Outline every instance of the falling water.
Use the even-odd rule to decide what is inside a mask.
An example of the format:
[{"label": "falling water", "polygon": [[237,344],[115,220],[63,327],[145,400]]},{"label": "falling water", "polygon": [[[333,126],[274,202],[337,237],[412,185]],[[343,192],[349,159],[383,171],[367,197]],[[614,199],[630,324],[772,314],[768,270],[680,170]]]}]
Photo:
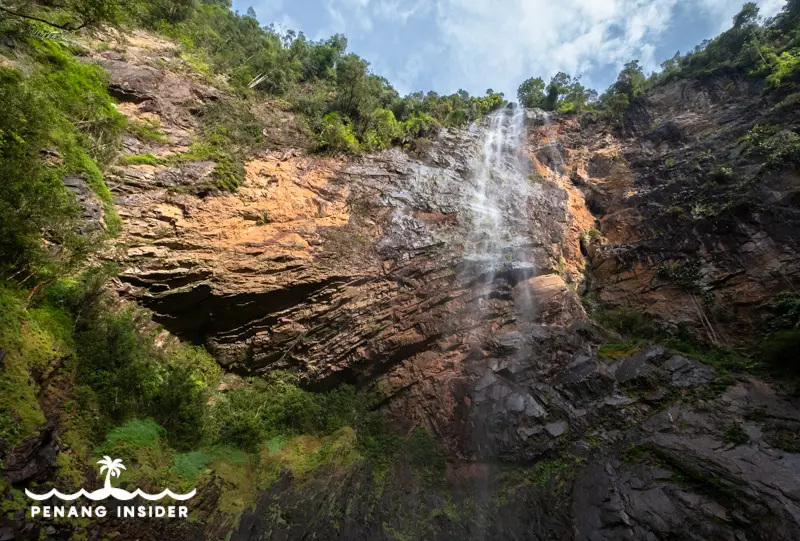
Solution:
[{"label": "falling water", "polygon": [[533,266],[523,247],[529,242],[525,231],[527,224],[527,202],[531,187],[528,179],[530,162],[523,154],[525,112],[520,106],[498,110],[488,118],[489,125],[484,135],[482,159],[474,165],[474,188],[469,205],[471,211],[472,225],[467,241],[464,259],[488,295],[493,282],[501,272],[514,277],[532,274]]},{"label": "falling water", "polygon": [[[525,133],[525,110],[519,107],[498,110],[488,118],[488,126],[483,133],[483,147],[481,157],[473,164],[472,179],[473,192],[468,195],[471,224],[465,247],[464,263],[473,287],[473,300],[470,317],[473,323],[492,312],[493,294],[512,288],[521,280],[533,274],[530,233],[529,204],[534,188],[529,181],[530,161],[524,154]],[[533,312],[533,301],[527,284],[522,284],[514,298],[518,321],[528,319]],[[491,494],[485,479],[474,484],[477,523],[481,524],[489,519],[484,514]],[[483,349],[487,337],[483,333],[488,329],[476,324],[470,342]],[[473,529],[471,538],[475,541],[484,541],[487,535],[481,526]],[[475,449],[479,449],[484,442],[474,441]]]}]

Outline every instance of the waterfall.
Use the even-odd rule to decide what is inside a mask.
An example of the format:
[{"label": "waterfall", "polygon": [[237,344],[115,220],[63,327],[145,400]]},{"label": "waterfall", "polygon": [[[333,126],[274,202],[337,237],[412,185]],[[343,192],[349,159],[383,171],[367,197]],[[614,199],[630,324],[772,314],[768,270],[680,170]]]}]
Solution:
[{"label": "waterfall", "polygon": [[[514,280],[533,274],[532,259],[525,248],[531,242],[525,231],[528,225],[527,208],[528,197],[533,188],[528,179],[530,171],[530,160],[524,155],[525,129],[525,110],[520,107],[509,107],[493,112],[488,119],[488,126],[483,133],[481,158],[473,164],[473,188],[468,205],[470,211],[471,227],[465,246],[464,260],[472,275],[477,278],[476,283],[483,291],[484,297],[490,293],[494,281],[501,272]],[[520,306],[521,311],[530,307]]]},{"label": "waterfall", "polygon": [[[519,107],[501,109],[492,113],[487,120],[487,126],[479,131],[482,137],[482,152],[472,165],[472,192],[467,194],[467,215],[471,221],[464,252],[464,267],[472,284],[474,299],[470,312],[475,331],[470,340],[481,348],[486,337],[482,335],[483,327],[475,324],[492,311],[492,294],[500,289],[513,285],[514,268],[527,261],[524,248],[527,243],[527,204],[531,186],[528,180],[529,168],[522,159],[525,130],[525,111]],[[487,519],[482,514],[490,496],[489,486],[479,481],[474,484],[474,499],[479,523]],[[532,312],[532,300],[527,288],[522,288],[526,291],[517,302],[517,312]],[[482,528],[472,530],[471,538],[477,541],[484,541],[486,535]],[[480,448],[482,442],[475,440],[475,449]]]}]

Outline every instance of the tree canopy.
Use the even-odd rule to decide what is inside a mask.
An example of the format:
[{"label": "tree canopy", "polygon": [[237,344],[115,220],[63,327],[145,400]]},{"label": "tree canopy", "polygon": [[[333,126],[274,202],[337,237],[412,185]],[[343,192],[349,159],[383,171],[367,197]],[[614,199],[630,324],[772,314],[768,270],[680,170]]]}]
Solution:
[{"label": "tree canopy", "polygon": [[621,115],[631,103],[643,96],[648,89],[679,79],[708,77],[718,75],[734,75],[765,80],[765,91],[786,95],[796,92],[800,83],[800,0],[789,0],[774,18],[763,20],[759,15],[759,8],[755,2],[747,2],[733,18],[731,28],[713,39],[704,41],[684,56],[679,52],[661,64],[661,71],[647,76],[638,60],[627,62],[609,88],[597,100],[597,93],[582,86],[578,79],[560,71],[546,85],[541,77],[529,78],[519,86],[517,96],[522,106],[577,113],[589,109],[595,109],[617,116]]}]

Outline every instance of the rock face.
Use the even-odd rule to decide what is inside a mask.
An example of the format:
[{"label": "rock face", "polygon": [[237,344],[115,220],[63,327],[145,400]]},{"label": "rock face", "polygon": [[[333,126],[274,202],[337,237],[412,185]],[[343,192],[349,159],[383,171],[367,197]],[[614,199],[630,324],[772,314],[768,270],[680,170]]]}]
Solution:
[{"label": "rock face", "polygon": [[[245,513],[231,539],[494,539],[657,540],[666,539],[787,540],[800,538],[800,458],[790,436],[800,427],[797,405],[755,378],[722,376],[700,362],[657,347],[643,348],[607,362],[598,356],[598,347],[609,337],[586,316],[578,292],[605,304],[647,313],[669,325],[688,324],[702,338],[726,343],[753,331],[759,304],[798,281],[797,173],[767,170],[742,153],[739,137],[774,113],[758,104],[757,90],[738,80],[668,84],[635,105],[619,129],[591,116],[555,120],[541,111],[526,111],[519,148],[497,150],[492,120],[466,130],[444,130],[426,146],[348,159],[313,155],[265,127],[265,149],[247,165],[247,182],[234,194],[193,194],[189,187],[203,183],[215,164],[201,161],[172,166],[128,165],[113,170],[116,207],[125,225],[116,259],[123,265],[119,291],[149,308],[166,328],[183,338],[208,345],[226,369],[251,376],[278,369],[297,371],[310,389],[328,389],[345,382],[384,393],[383,407],[401,429],[426,426],[448,459],[449,487],[431,486],[400,465],[380,479],[367,463],[300,485],[285,477],[262,494],[255,508]],[[102,58],[126,114],[157,116],[170,140],[156,149],[130,140],[127,152],[176,152],[188,145],[197,124],[191,113],[198,103],[219,98],[218,92],[197,82],[178,84],[166,73],[116,58]],[[513,158],[520,182],[488,177],[499,188],[492,201],[502,220],[484,211],[486,172],[479,173],[489,151],[500,154],[499,171]],[[732,162],[735,181],[711,181],[712,168]],[[525,473],[517,478],[505,471],[509,464]]]},{"label": "rock face", "polygon": [[[326,476],[298,488],[287,477],[262,494],[256,507],[245,514],[232,540],[319,539],[474,539],[545,540],[746,539],[796,539],[799,534],[798,499],[800,455],[773,447],[765,436],[780,419],[791,419],[798,425],[797,407],[775,397],[772,389],[753,379],[741,380],[715,399],[703,400],[692,394],[677,395],[698,400],[692,404],[678,400],[669,404],[668,396],[675,396],[709,375],[697,363],[668,356],[662,351],[648,351],[645,355],[621,362],[647,366],[653,377],[647,393],[640,388],[630,396],[606,395],[603,405],[594,404],[606,419],[596,420],[588,432],[597,435],[582,441],[574,425],[563,433],[564,422],[546,426],[547,438],[563,438],[565,448],[576,454],[568,462],[554,463],[566,476],[558,483],[547,477],[516,477],[491,462],[467,472],[453,464],[448,474],[451,485],[448,491],[424,485],[411,471],[399,466],[379,482],[364,464],[333,480]],[[725,430],[738,422],[751,439],[745,444],[725,443]],[[675,376],[677,364],[687,368],[683,376]],[[620,429],[606,429],[615,422]]]},{"label": "rock face", "polygon": [[565,163],[574,183],[582,192],[604,241],[589,248],[593,278],[591,286],[600,302],[646,313],[668,325],[686,324],[697,329],[697,334],[710,342],[733,343],[754,336],[762,306],[778,292],[791,290],[798,281],[798,254],[797,173],[790,168],[770,169],[759,159],[749,155],[742,139],[754,125],[781,125],[796,130],[800,121],[797,112],[782,113],[758,97],[761,89],[746,81],[722,77],[704,81],[682,81],[658,88],[633,106],[623,121],[623,134],[611,135],[606,124],[588,116],[580,120],[536,128],[541,137],[566,151]]}]

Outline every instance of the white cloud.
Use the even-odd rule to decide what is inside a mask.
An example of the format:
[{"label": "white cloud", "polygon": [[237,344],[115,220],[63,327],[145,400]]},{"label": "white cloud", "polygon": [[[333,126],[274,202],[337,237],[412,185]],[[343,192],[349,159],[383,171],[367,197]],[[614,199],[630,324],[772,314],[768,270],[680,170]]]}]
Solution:
[{"label": "white cloud", "polygon": [[531,74],[539,74],[547,78],[559,70],[578,75],[600,65],[611,64],[618,66],[637,57],[646,69],[654,69],[659,63],[654,56],[654,42],[669,26],[676,0],[507,0],[501,3],[496,0],[438,0],[437,22],[450,55],[450,65],[459,66],[458,73],[446,69],[440,76],[436,86],[449,87],[457,80],[462,81],[473,91],[480,87],[482,81],[491,81],[494,86],[512,93],[520,81]]},{"label": "white cloud", "polygon": [[[513,99],[518,84],[527,77],[539,75],[547,79],[558,71],[584,76],[584,84],[602,89],[626,61],[638,59],[646,72],[658,69],[663,51],[660,44],[674,44],[683,27],[692,27],[694,36],[700,28],[710,29],[709,35],[727,28],[745,0],[288,0],[255,0],[260,20],[274,20],[282,8],[305,3],[304,11],[322,19],[312,31],[314,39],[324,39],[335,33],[343,33],[350,39],[351,49],[372,62],[373,69],[393,82],[399,91],[406,92],[431,87],[444,94],[464,88],[473,93],[482,93],[489,85]],[[785,0],[759,0],[762,16],[773,16],[783,5]],[[697,43],[687,43],[677,48],[689,49]]]},{"label": "white cloud", "polygon": [[[705,10],[709,15],[719,22],[718,30],[722,31],[731,27],[732,23],[732,18],[741,10],[744,0],[699,0],[700,8]],[[787,0],[761,0],[756,2],[760,9],[760,15],[763,17],[771,17],[781,10]]]}]

